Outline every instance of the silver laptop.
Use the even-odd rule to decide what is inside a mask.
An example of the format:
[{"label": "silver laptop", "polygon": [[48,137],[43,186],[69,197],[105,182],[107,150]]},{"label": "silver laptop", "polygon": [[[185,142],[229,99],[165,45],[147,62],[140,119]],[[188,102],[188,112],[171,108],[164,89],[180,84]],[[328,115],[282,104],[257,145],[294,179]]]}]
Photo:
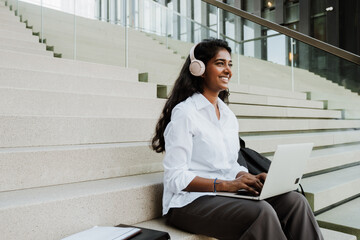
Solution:
[{"label": "silver laptop", "polygon": [[304,171],[313,147],[313,143],[301,143],[303,144],[298,144],[278,145],[278,146],[268,172],[267,177],[260,195],[256,196],[250,196],[243,193],[245,192],[240,189],[238,193],[220,192],[216,193],[216,195],[223,196],[256,200],[261,200],[282,194],[288,192],[292,191],[297,189]]}]

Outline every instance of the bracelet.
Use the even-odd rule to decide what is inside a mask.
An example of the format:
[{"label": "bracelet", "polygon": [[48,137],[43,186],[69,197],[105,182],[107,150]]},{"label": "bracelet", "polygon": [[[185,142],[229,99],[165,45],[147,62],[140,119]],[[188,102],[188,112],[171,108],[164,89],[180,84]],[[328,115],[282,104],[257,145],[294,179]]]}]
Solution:
[{"label": "bracelet", "polygon": [[215,178],[214,183],[214,191],[216,194],[216,184],[219,184],[215,182],[218,180],[216,179],[218,178]]}]

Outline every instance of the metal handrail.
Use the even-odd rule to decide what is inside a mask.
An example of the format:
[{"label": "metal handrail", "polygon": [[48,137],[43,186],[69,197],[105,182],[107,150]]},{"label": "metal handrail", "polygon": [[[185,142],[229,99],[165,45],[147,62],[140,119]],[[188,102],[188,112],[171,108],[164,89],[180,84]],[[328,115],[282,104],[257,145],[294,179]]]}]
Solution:
[{"label": "metal handrail", "polygon": [[234,7],[216,0],[201,0],[207,3],[238,16],[241,17],[268,28],[274,30],[287,36],[295,39],[312,46],[339,57],[345,59],[358,65],[360,65],[360,56],[334,46],[316,39],[308,36],[301,33],[275,23],[269,21],[255,15]]}]

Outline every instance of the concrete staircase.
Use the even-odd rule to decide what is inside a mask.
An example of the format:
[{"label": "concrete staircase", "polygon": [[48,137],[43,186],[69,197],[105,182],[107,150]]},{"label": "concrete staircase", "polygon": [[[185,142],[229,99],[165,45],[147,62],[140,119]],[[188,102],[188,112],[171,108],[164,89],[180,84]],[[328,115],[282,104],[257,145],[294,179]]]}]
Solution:
[{"label": "concrete staircase", "polygon": [[[162,155],[153,153],[148,146],[157,119],[165,100],[157,98],[157,85],[153,82],[144,83],[138,82],[138,71],[131,68],[54,58],[46,49],[5,6],[0,0],[0,30],[7,34],[0,34],[0,68],[0,124],[2,131],[0,136],[0,234],[5,239],[59,239],[73,233],[98,225],[132,224],[168,231],[173,239],[210,239],[203,236],[188,234],[165,225],[161,217],[162,177]],[[231,86],[230,107],[239,118],[240,134],[246,141],[248,146],[255,149],[271,158],[277,144],[314,141],[315,148],[310,159],[303,183],[309,201],[317,216],[326,240],[353,239],[359,238],[360,227],[358,219],[360,206],[359,200],[360,120],[343,118],[342,111],[324,109],[324,102],[306,99],[309,94],[243,84]],[[155,42],[134,31],[134,39],[140,38],[143,44]]]}]

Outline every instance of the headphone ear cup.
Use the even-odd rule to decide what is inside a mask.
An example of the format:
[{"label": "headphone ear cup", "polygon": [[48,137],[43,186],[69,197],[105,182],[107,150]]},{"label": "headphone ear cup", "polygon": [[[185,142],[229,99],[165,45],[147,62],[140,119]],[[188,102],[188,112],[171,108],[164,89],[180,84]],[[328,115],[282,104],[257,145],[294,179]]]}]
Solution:
[{"label": "headphone ear cup", "polygon": [[190,71],[192,75],[196,76],[200,76],[204,74],[205,70],[205,64],[200,60],[195,59],[193,60],[192,60],[189,67],[189,71]]}]

